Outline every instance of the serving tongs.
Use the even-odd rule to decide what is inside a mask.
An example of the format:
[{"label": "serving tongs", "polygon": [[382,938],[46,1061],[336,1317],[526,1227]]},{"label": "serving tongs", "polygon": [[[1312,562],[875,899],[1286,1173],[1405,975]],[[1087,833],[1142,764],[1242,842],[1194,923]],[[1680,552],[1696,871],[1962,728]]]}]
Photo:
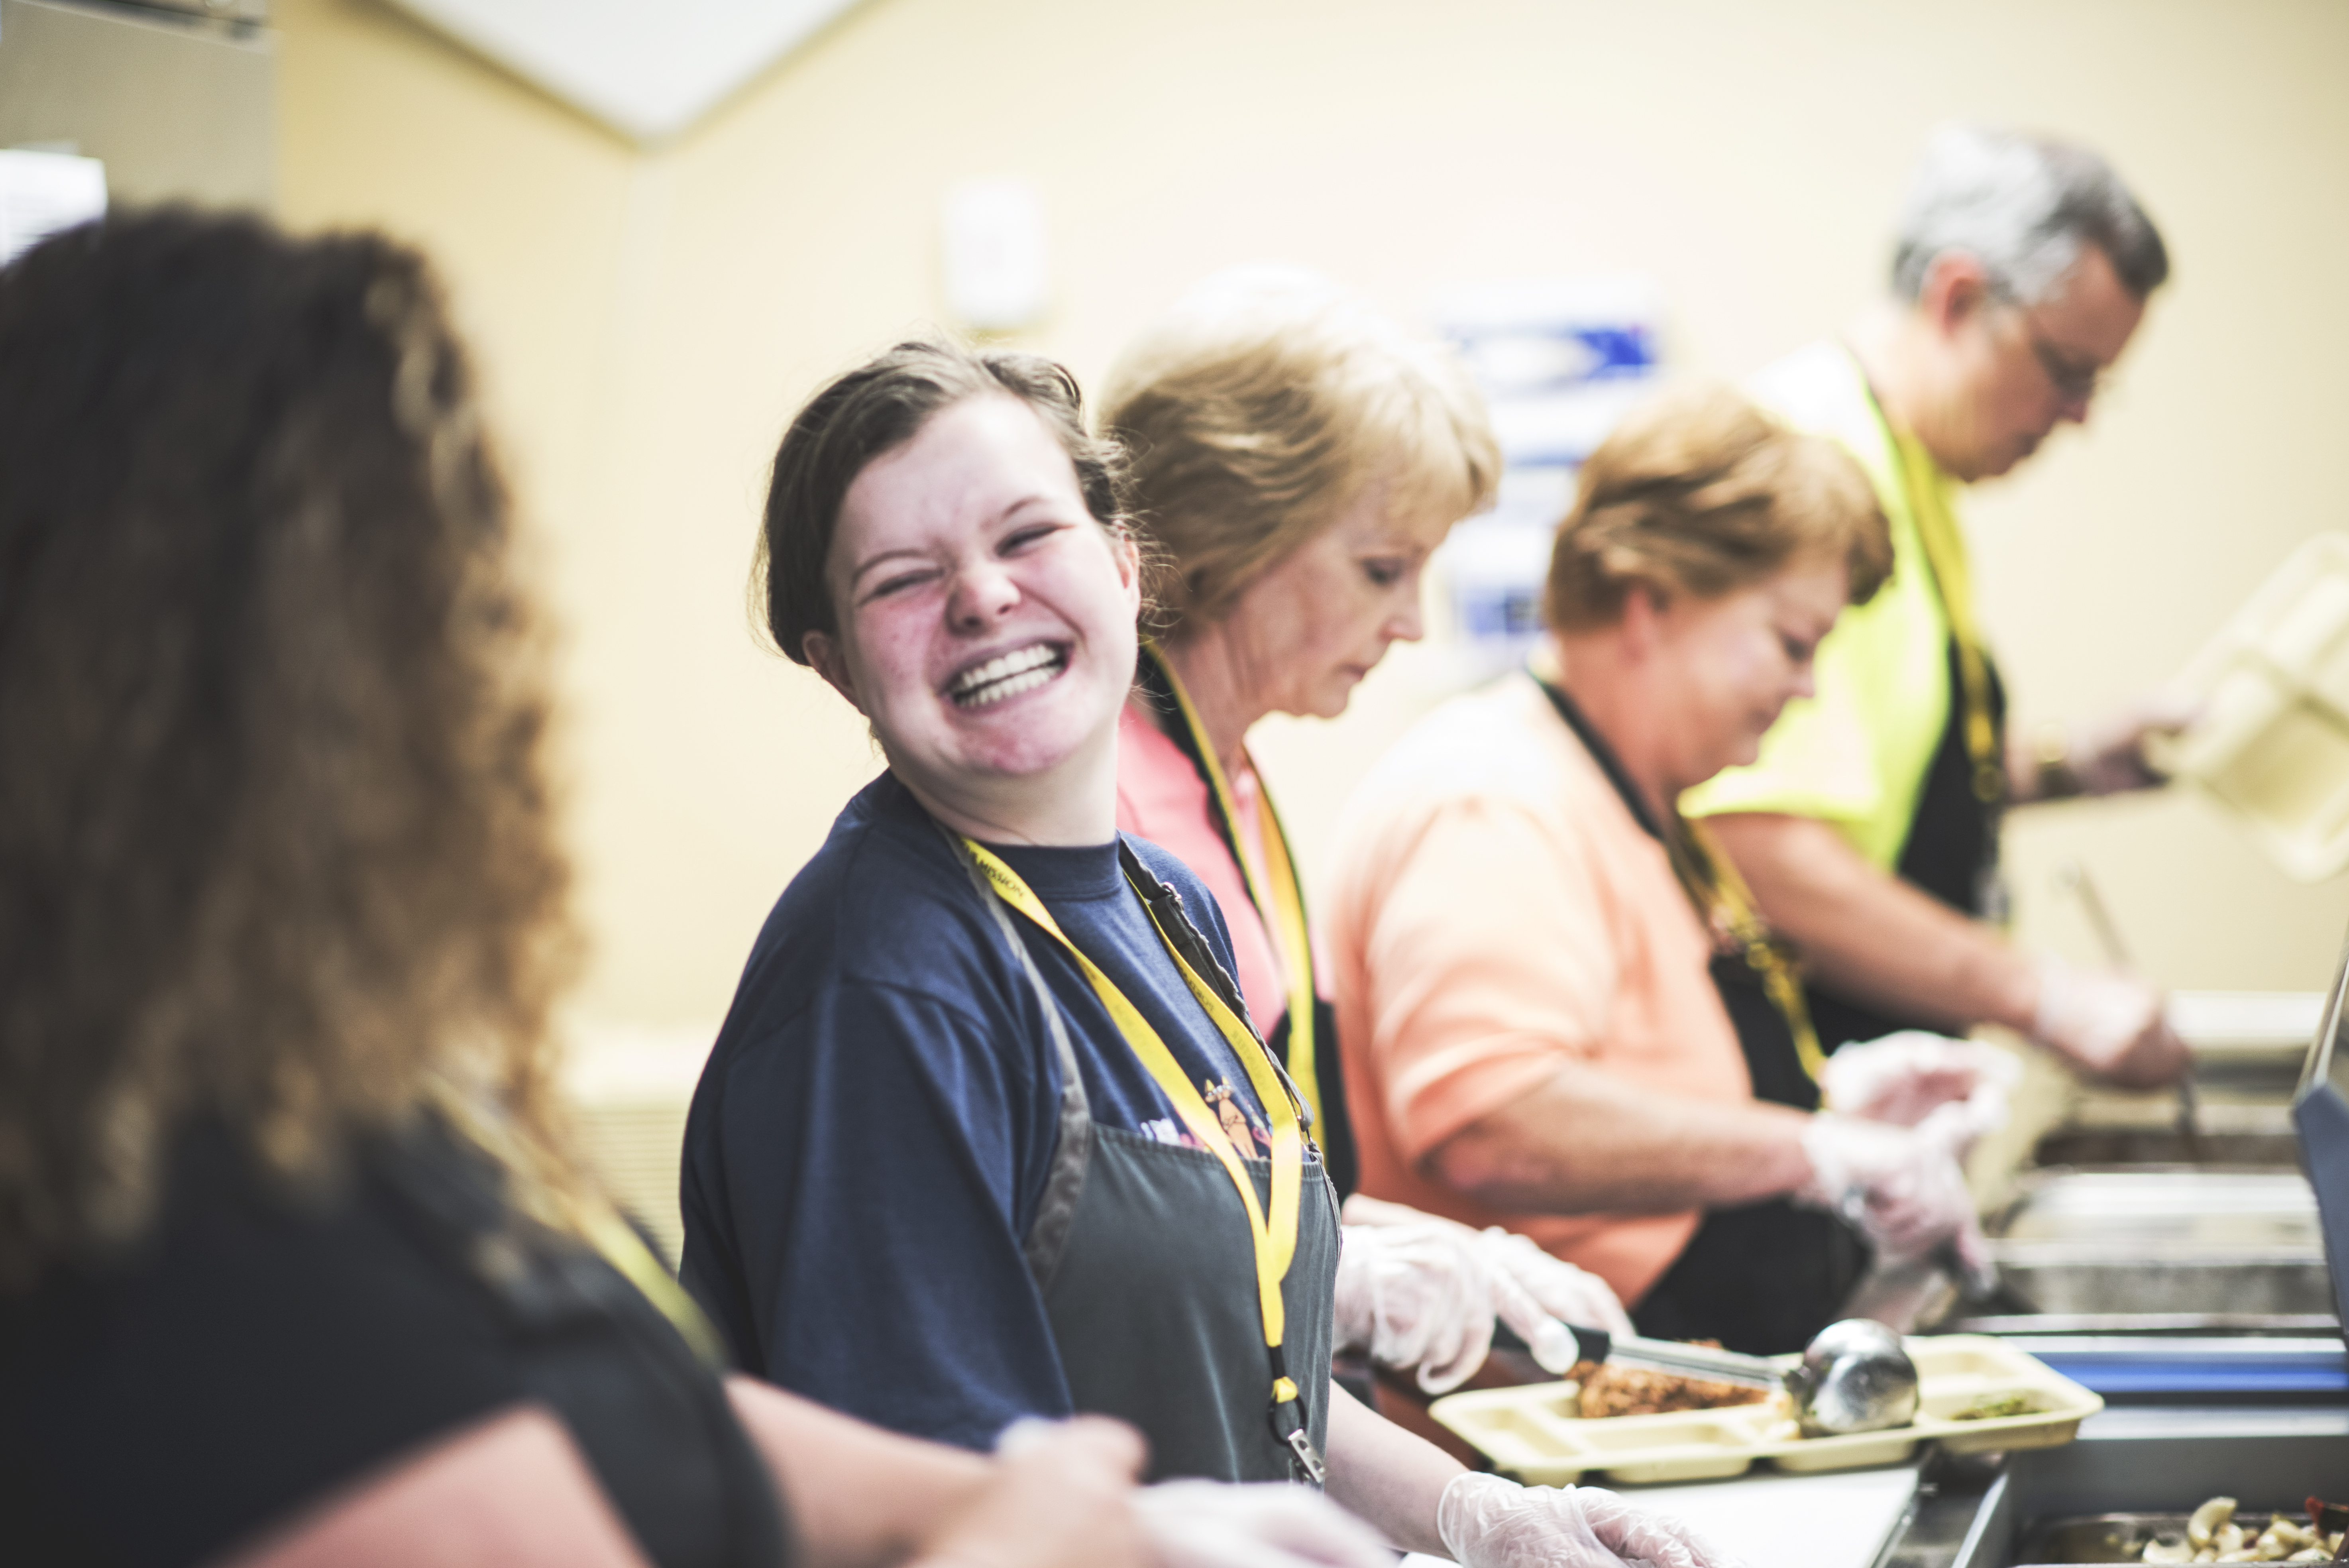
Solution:
[{"label": "serving tongs", "polygon": [[1898,1334],[1875,1321],[1855,1318],[1831,1324],[1812,1340],[1799,1363],[1788,1366],[1772,1359],[1714,1348],[1566,1324],[1582,1361],[1622,1366],[1788,1394],[1798,1423],[1811,1436],[1837,1435],[1906,1425],[1916,1417],[1919,1376]]}]

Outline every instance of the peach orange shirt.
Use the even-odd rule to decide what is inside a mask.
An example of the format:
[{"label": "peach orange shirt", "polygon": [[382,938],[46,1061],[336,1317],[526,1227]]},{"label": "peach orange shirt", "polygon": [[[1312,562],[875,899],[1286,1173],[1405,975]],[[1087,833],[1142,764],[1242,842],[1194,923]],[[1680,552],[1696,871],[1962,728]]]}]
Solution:
[{"label": "peach orange shirt", "polygon": [[1709,976],[1710,941],[1659,844],[1645,833],[1537,685],[1522,672],[1444,704],[1414,728],[1373,771],[1350,802],[1337,831],[1334,879],[1321,901],[1363,1191],[1476,1225],[1503,1224],[1604,1278],[1626,1303],[1638,1301],[1689,1241],[1699,1213],[1537,1215],[1496,1212],[1418,1174],[1421,1160],[1454,1133],[1546,1082],[1562,1063],[1584,1063],[1659,1094],[1716,1101],[1750,1100],[1752,1087],[1734,1030]]}]

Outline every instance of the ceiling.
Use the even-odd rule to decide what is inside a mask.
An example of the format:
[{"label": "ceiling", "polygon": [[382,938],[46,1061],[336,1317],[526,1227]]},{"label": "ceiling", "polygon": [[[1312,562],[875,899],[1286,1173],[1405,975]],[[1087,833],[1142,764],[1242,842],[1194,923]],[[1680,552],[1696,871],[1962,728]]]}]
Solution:
[{"label": "ceiling", "polygon": [[390,0],[393,5],[641,145],[657,145],[689,129],[740,88],[855,4],[855,0]]}]

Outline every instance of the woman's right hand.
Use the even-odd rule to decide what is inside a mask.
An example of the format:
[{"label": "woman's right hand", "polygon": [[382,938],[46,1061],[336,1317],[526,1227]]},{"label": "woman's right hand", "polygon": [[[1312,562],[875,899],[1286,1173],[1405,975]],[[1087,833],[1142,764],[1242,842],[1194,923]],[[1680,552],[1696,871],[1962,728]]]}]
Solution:
[{"label": "woman's right hand", "polygon": [[1131,1428],[1104,1418],[1081,1417],[1061,1422],[1016,1422],[998,1443],[997,1471],[965,1511],[927,1543],[918,1561],[926,1568],[1391,1568],[1393,1557],[1377,1533],[1313,1490],[1284,1483],[1235,1485],[1188,1480],[1137,1489],[1133,1483],[1146,1457],[1143,1442]]},{"label": "woman's right hand", "polygon": [[1738,1562],[1672,1518],[1636,1508],[1613,1492],[1588,1487],[1526,1487],[1493,1475],[1470,1472],[1456,1476],[1444,1490],[1437,1509],[1437,1532],[1461,1568],[1623,1568],[1626,1563],[1653,1564],[1653,1568],[1736,1568]]}]

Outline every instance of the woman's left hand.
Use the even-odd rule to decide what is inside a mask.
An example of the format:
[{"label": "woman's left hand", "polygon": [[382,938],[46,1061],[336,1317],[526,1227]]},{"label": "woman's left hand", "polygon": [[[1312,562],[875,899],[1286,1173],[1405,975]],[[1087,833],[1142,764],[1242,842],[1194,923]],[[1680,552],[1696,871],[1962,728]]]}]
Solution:
[{"label": "woman's left hand", "polygon": [[1639,1509],[1613,1492],[1588,1487],[1526,1487],[1490,1474],[1464,1473],[1446,1485],[1436,1511],[1438,1534],[1461,1568],[1621,1568],[1630,1563],[1653,1564],[1653,1568],[1737,1568],[1738,1559],[1717,1549],[1672,1517]]},{"label": "woman's left hand", "polygon": [[1135,1497],[1135,1508],[1157,1568],[1393,1568],[1393,1554],[1374,1531],[1312,1490],[1283,1482],[1237,1485],[1187,1480],[1143,1488]]}]

